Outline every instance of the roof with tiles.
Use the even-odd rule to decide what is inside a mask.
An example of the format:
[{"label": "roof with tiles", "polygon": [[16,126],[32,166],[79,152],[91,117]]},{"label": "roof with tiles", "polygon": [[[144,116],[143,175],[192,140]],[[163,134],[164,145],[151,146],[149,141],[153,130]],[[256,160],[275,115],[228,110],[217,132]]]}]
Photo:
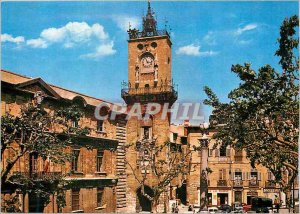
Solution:
[{"label": "roof with tiles", "polygon": [[[61,97],[65,99],[72,100],[76,97],[80,96],[81,97],[85,100],[87,104],[94,106],[96,106],[103,102],[108,103],[112,103],[101,99],[82,94],[71,90],[65,89],[61,87],[49,84],[46,84],[50,87]],[[1,69],[1,82],[4,82],[9,83],[15,85],[24,83],[39,78],[33,78],[22,75],[9,71]]]}]

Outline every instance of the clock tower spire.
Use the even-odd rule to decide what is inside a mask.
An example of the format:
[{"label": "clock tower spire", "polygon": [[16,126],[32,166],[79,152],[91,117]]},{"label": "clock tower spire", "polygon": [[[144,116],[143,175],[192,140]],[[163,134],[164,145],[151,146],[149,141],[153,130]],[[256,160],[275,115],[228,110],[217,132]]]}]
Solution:
[{"label": "clock tower spire", "polygon": [[154,16],[154,13],[148,0],[148,5],[147,14],[142,19],[143,27],[142,25],[142,30],[134,29],[129,29],[128,32],[129,36],[128,45],[128,55],[129,59],[128,68],[128,84],[123,84],[122,97],[127,104],[137,102],[168,102],[172,104],[177,100],[177,93],[175,90],[171,75],[171,48],[172,44],[169,33],[166,29],[162,30],[157,30],[157,22]]}]

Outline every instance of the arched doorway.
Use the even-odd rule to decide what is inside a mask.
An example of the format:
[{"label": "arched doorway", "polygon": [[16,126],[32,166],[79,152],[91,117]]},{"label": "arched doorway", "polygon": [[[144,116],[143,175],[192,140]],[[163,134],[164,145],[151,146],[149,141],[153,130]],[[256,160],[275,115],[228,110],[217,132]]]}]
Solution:
[{"label": "arched doorway", "polygon": [[[147,197],[143,194],[142,193],[142,187],[139,187],[137,191],[137,207],[136,205],[137,211],[147,211],[151,212],[151,202],[148,197]],[[144,186],[144,193],[152,197],[154,196],[153,191],[149,186]]]}]

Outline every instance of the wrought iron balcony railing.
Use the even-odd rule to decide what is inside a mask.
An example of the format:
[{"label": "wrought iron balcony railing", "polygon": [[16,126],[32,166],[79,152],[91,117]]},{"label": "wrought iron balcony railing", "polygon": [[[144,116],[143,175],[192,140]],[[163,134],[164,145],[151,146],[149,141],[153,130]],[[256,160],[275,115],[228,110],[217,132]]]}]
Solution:
[{"label": "wrought iron balcony railing", "polygon": [[242,162],[243,160],[243,156],[234,156],[234,161],[237,162]]},{"label": "wrought iron balcony railing", "polygon": [[135,39],[147,37],[158,36],[168,36],[170,39],[170,36],[167,30],[157,30],[153,32],[146,32],[140,31],[142,32],[135,30],[129,30],[129,39],[132,40],[130,39]]},{"label": "wrought iron balcony railing", "polygon": [[54,180],[59,178],[62,174],[62,172],[18,172],[14,174],[19,174],[25,177],[32,178],[30,179],[37,180]]},{"label": "wrought iron balcony railing", "polygon": [[217,182],[217,186],[224,186],[222,187],[227,186],[227,180],[218,180]]},{"label": "wrought iron balcony railing", "polygon": [[166,85],[162,86],[152,87],[148,87],[140,88],[142,87],[134,88],[123,88],[121,91],[121,95],[124,100],[131,101],[162,101],[167,100],[176,101],[178,96],[178,92],[175,89],[174,85]]},{"label": "wrought iron balcony railing", "polygon": [[234,180],[233,181],[233,186],[236,187],[243,187],[243,181],[241,180],[236,180],[238,179]]},{"label": "wrought iron balcony railing", "polygon": [[265,182],[265,187],[268,188],[275,188],[276,187],[276,183],[273,181],[269,180]]},{"label": "wrought iron balcony railing", "polygon": [[249,183],[249,187],[258,187],[259,185],[259,181],[257,180],[250,180]]}]

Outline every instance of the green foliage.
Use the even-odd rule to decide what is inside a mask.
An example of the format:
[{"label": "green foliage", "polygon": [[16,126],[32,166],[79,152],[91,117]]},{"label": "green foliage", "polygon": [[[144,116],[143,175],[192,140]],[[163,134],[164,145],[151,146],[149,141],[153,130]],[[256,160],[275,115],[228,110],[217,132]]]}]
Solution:
[{"label": "green foliage", "polygon": [[[204,103],[213,107],[212,125],[216,126],[217,132],[214,136],[218,143],[225,145],[231,145],[237,149],[245,149],[253,167],[257,164],[261,164],[268,168],[274,175],[277,183],[281,184],[284,190],[289,190],[294,180],[298,173],[298,159],[299,115],[299,97],[298,92],[299,88],[298,67],[299,58],[297,54],[298,42],[298,37],[295,35],[299,20],[297,16],[285,19],[280,29],[279,49],[276,51],[276,55],[280,57],[279,63],[283,70],[279,72],[269,65],[264,65],[256,72],[252,69],[249,63],[233,65],[231,71],[237,75],[241,81],[240,85],[229,93],[228,98],[231,100],[227,103],[221,103],[211,89],[205,86],[204,90],[209,98],[204,101]],[[289,181],[287,182],[283,179],[283,175],[287,170],[289,174]]]},{"label": "green foliage", "polygon": [[53,174],[45,172],[45,176],[40,172],[39,176],[35,178],[35,174],[30,174],[27,172],[11,172],[14,166],[21,157],[28,157],[30,154],[35,153],[44,160],[48,159],[54,163],[63,164],[71,160],[72,155],[66,151],[73,144],[72,140],[79,135],[85,135],[89,133],[89,128],[71,127],[71,121],[78,121],[83,115],[82,110],[76,106],[67,106],[55,112],[48,112],[39,106],[27,105],[29,106],[23,106],[19,115],[12,115],[8,113],[1,118],[2,122],[1,127],[1,156],[8,150],[13,154],[6,158],[6,163],[1,171],[2,188],[6,189],[12,187],[17,188],[24,193],[31,192],[38,194],[45,204],[49,203],[49,195],[57,192],[58,196],[57,198],[58,206],[60,207],[65,205],[63,188],[67,182],[63,178],[67,175],[57,174]]},{"label": "green foliage", "polygon": [[133,165],[128,161],[126,161],[127,164],[132,171],[133,175],[138,183],[142,186],[150,185],[153,191],[153,197],[148,196],[147,194],[142,192],[144,196],[149,198],[152,202],[153,207],[154,211],[159,202],[158,201],[161,194],[168,191],[167,188],[171,182],[173,180],[181,176],[182,178],[190,172],[190,162],[191,154],[192,150],[187,149],[187,151],[183,153],[181,146],[178,145],[169,141],[159,145],[156,144],[156,140],[144,139],[135,143],[128,144],[125,148],[129,153],[128,149],[129,150],[134,150],[142,153],[142,155],[145,150],[148,156],[141,156],[142,160],[149,162],[147,170],[151,173],[141,173],[141,166],[137,167]]}]

